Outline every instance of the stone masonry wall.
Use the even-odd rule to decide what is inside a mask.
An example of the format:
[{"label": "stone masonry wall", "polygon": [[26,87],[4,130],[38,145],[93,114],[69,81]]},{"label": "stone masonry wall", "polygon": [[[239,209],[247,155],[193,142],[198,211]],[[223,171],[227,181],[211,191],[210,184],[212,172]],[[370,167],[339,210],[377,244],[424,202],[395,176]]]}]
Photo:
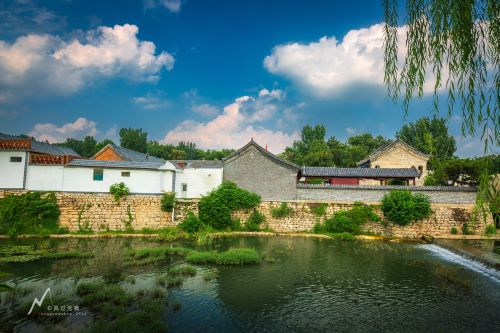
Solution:
[{"label": "stone masonry wall", "polygon": [[[456,228],[460,231],[463,224],[469,222],[474,205],[470,204],[454,204],[432,203],[433,214],[428,219],[405,226],[401,226],[390,223],[385,224],[378,222],[372,222],[365,225],[364,230],[371,233],[387,236],[415,238],[425,235],[445,235],[450,234],[451,228]],[[283,202],[273,201],[267,201],[261,203],[257,210],[266,217],[263,228],[268,227],[277,232],[293,232],[308,231],[313,229],[315,223],[324,221],[325,216],[317,217],[311,209],[326,202],[300,201],[288,201],[287,205],[293,209],[291,216],[277,219],[273,218],[271,212],[272,208],[278,207]],[[333,213],[337,211],[350,209],[354,203],[339,202],[333,203],[327,203],[326,217],[330,217]],[[253,211],[249,211],[237,211],[232,216],[240,219],[243,225]],[[478,234],[484,233],[485,227],[485,223],[478,223],[474,230]],[[371,205],[379,216],[384,216],[378,203],[366,203]]]},{"label": "stone masonry wall", "polygon": [[[72,232],[88,226],[94,231],[115,230],[124,230],[129,220],[132,228],[139,230],[143,228],[157,229],[178,224],[184,219],[188,211],[198,212],[198,200],[179,200],[174,211],[174,222],[172,222],[172,213],[160,211],[162,195],[130,195],[116,202],[112,195],[99,193],[69,193],[56,193],[57,200],[61,211],[60,222],[61,226],[68,227]],[[423,235],[448,235],[453,226],[460,231],[462,224],[468,222],[474,205],[469,203],[432,203],[433,213],[430,218],[404,227],[391,224],[369,223],[365,226],[365,231],[382,235],[400,237],[419,237]],[[307,201],[295,200],[286,202],[294,211],[289,217],[276,219],[272,217],[271,209],[278,206],[284,201],[263,201],[256,209],[267,218],[262,228],[267,227],[277,232],[297,232],[311,230],[316,222],[323,222],[324,216],[318,217],[311,211],[314,207],[327,203],[327,217],[337,211],[350,209],[354,202],[329,202],[309,200]],[[253,210],[245,211],[233,212],[233,217],[240,219],[243,225]],[[373,206],[378,215],[383,216],[378,202],[365,202]],[[474,230],[478,234],[484,233],[485,223],[479,223]],[[6,194],[20,194],[27,191],[0,191],[0,199]]]}]

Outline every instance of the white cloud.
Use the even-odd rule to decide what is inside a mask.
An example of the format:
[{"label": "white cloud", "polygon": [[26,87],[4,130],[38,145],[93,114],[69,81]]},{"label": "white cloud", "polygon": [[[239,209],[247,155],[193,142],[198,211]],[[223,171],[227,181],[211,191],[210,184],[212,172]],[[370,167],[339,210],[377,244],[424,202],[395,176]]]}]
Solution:
[{"label": "white cloud", "polygon": [[197,104],[193,103],[191,106],[191,110],[194,112],[204,116],[213,116],[218,114],[220,110],[216,107],[209,104]]},{"label": "white cloud", "polygon": [[56,36],[45,34],[29,34],[18,38],[12,44],[0,40],[0,89],[7,91],[15,91],[15,95],[19,98],[25,95],[70,94],[75,92],[96,79],[108,77],[123,77],[135,81],[141,81],[154,82],[158,80],[163,69],[171,70],[175,62],[173,56],[166,52],[156,53],[156,47],[152,42],[139,40],[137,36],[139,29],[134,25],[126,24],[112,27],[102,27],[86,32],[82,40],[75,39],[67,42]]},{"label": "white cloud", "polygon": [[500,147],[495,145],[490,145],[485,154],[484,147],[484,142],[481,138],[477,136],[473,137],[464,137],[460,135],[456,136],[455,135],[457,150],[456,154],[461,157],[475,157],[493,154],[500,154]]},{"label": "white cloud", "polygon": [[156,96],[152,94],[149,93],[145,96],[135,97],[131,100],[135,103],[145,109],[153,110],[158,109],[163,109],[169,107],[170,105],[169,101],[159,96]]},{"label": "white cloud", "polygon": [[176,13],[180,12],[181,7],[182,5],[182,1],[180,0],[144,0],[144,5],[146,9],[151,9],[157,7],[163,7],[172,12]]},{"label": "white cloud", "polygon": [[275,113],[279,107],[279,102],[283,95],[282,91],[274,90],[265,94],[260,94],[255,98],[248,96],[243,96],[238,98],[231,104],[225,107],[223,113],[208,122],[198,122],[191,120],[186,120],[165,135],[163,142],[176,144],[180,141],[189,141],[194,142],[202,148],[210,148],[214,149],[229,148],[238,148],[245,144],[252,138],[257,142],[263,145],[267,144],[270,150],[276,153],[281,152],[295,140],[299,138],[299,132],[294,132],[290,134],[280,131],[275,131],[263,127],[260,123],[271,118]]},{"label": "white cloud", "polygon": [[68,138],[82,138],[88,135],[95,136],[98,132],[96,126],[96,122],[80,117],[75,122],[62,125],[64,126],[58,127],[51,123],[42,123],[36,124],[31,132],[29,132],[29,135],[41,141],[47,141],[53,143],[65,141]]},{"label": "white cloud", "polygon": [[[306,44],[298,43],[292,43],[275,46],[270,55],[264,58],[264,67],[272,73],[282,75],[289,78],[319,97],[333,97],[341,95],[346,89],[367,85],[382,86],[384,74],[383,51],[383,24],[375,24],[368,28],[348,31],[341,42],[334,37],[322,37],[319,41]],[[403,59],[406,51],[405,41],[406,27],[399,27],[398,32],[398,40],[399,50],[398,59]],[[424,92],[432,92],[435,84],[428,79],[424,87]]]}]

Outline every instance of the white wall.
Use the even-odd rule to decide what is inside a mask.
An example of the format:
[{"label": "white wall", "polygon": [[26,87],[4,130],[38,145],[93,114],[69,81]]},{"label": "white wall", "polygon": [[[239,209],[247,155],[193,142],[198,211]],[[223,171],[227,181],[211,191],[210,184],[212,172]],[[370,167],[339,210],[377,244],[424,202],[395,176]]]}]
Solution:
[{"label": "white wall", "polygon": [[[78,192],[109,192],[110,186],[116,183],[123,182],[127,185],[131,193],[159,193],[171,191],[172,183],[172,171],[168,170],[149,170],[127,169],[103,169],[103,181],[93,181],[93,168],[85,167],[64,167],[64,174],[63,191]],[[121,177],[121,171],[130,172],[130,177]]]},{"label": "white wall", "polygon": [[[0,188],[23,188],[24,176],[24,171],[27,155],[26,151],[0,151]],[[21,157],[21,162],[10,162],[10,157]]]},{"label": "white wall", "polygon": [[[199,168],[195,169],[188,168],[181,170],[177,170],[175,183],[176,193],[176,197],[181,198],[199,198],[218,186],[222,183],[222,168]],[[181,191],[183,183],[187,184],[187,192],[184,193]]]},{"label": "white wall", "polygon": [[28,165],[26,188],[30,190],[41,191],[63,191],[64,166],[60,165]]}]

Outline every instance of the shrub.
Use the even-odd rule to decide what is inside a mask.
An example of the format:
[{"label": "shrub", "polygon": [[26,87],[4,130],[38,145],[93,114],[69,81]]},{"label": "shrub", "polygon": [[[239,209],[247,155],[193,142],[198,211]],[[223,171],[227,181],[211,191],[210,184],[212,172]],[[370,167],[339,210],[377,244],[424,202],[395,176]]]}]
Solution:
[{"label": "shrub", "polygon": [[454,227],[452,227],[450,231],[450,233],[454,235],[458,234],[458,229]]},{"label": "shrub", "polygon": [[409,190],[391,190],[390,193],[385,195],[382,200],[382,209],[388,220],[396,224],[403,225],[408,225],[409,223],[423,219],[429,216],[432,212],[430,205],[430,201],[428,197],[422,194],[413,195]]},{"label": "shrub", "polygon": [[370,221],[378,221],[380,220],[379,216],[374,213],[373,208],[360,202],[355,202],[353,206],[350,210],[339,211],[334,213],[332,217],[325,220],[323,226],[314,227],[320,232],[337,233],[349,233],[356,234],[361,232],[363,224]]},{"label": "shrub", "polygon": [[391,179],[388,183],[388,185],[397,186],[395,185],[400,186],[407,185],[407,182],[405,180],[399,179]]},{"label": "shrub", "polygon": [[305,182],[308,184],[324,184],[324,179],[320,178],[310,178],[305,180]]},{"label": "shrub", "polygon": [[331,237],[342,240],[353,240],[355,239],[354,235],[348,232],[341,232],[339,233],[333,233],[332,232]]},{"label": "shrub", "polygon": [[486,227],[485,233],[488,235],[496,234],[496,228],[494,224],[488,224]]},{"label": "shrub", "polygon": [[288,207],[287,203],[283,202],[279,207],[276,207],[271,209],[271,214],[273,218],[282,218],[290,216],[293,212],[293,209],[290,207]]},{"label": "shrub", "polygon": [[260,226],[265,220],[265,216],[256,210],[254,210],[252,214],[249,217],[245,225],[245,229],[249,231],[259,231],[260,227]]},{"label": "shrub", "polygon": [[325,230],[324,226],[319,222],[316,222],[313,228],[313,232],[316,233],[323,233]]},{"label": "shrub", "polygon": [[329,204],[323,203],[312,206],[311,209],[310,207],[312,213],[317,216],[322,216],[326,215],[326,212],[328,205]]},{"label": "shrub", "polygon": [[21,195],[7,195],[0,200],[0,234],[7,234],[13,236],[20,234],[29,234],[52,233],[56,232],[59,228],[59,221],[60,211],[58,206],[56,197],[54,193],[29,192]]},{"label": "shrub", "polygon": [[218,230],[233,227],[233,221],[231,217],[231,212],[240,209],[250,209],[256,207],[260,202],[260,196],[254,193],[238,188],[236,184],[232,182],[224,182],[219,187],[212,191],[206,196],[202,197],[199,202],[199,217],[202,223]]},{"label": "shrub", "polygon": [[202,225],[200,219],[191,211],[190,210],[187,214],[186,218],[177,226],[188,233],[194,233],[198,231]]},{"label": "shrub", "polygon": [[164,193],[161,203],[161,209],[164,211],[168,212],[172,212],[175,204],[175,193],[173,192],[166,192],[168,193]]},{"label": "shrub", "polygon": [[111,194],[113,194],[115,201],[119,201],[120,199],[121,198],[127,196],[129,193],[129,189],[125,184],[124,182],[119,182],[121,183],[118,183],[111,185],[109,190]]},{"label": "shrub", "polygon": [[470,230],[468,223],[464,223],[462,226],[462,234],[466,235],[470,235],[474,234],[472,230]]}]

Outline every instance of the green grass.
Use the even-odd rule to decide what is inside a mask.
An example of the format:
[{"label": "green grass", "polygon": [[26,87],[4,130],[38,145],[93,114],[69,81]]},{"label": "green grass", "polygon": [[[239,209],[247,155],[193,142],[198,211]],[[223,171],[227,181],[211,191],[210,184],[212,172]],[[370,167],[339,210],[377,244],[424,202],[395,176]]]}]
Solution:
[{"label": "green grass", "polygon": [[197,272],[196,268],[190,265],[184,265],[175,267],[169,269],[169,275],[176,276],[194,276],[198,273]]},{"label": "green grass", "polygon": [[217,257],[216,263],[220,265],[234,265],[251,264],[255,264],[260,263],[261,259],[260,255],[254,249],[242,248],[234,248],[236,249],[231,249],[225,252],[219,253]]},{"label": "green grass", "polygon": [[218,253],[214,251],[192,251],[186,256],[186,260],[189,262],[194,263],[216,263]]},{"label": "green grass", "polygon": [[338,233],[330,233],[329,235],[334,238],[342,240],[354,240],[355,238],[356,237],[352,234],[347,232],[342,232]]},{"label": "green grass", "polygon": [[166,274],[159,276],[156,281],[160,286],[167,287],[176,287],[181,286],[185,279],[181,276],[171,276],[167,274]]}]

